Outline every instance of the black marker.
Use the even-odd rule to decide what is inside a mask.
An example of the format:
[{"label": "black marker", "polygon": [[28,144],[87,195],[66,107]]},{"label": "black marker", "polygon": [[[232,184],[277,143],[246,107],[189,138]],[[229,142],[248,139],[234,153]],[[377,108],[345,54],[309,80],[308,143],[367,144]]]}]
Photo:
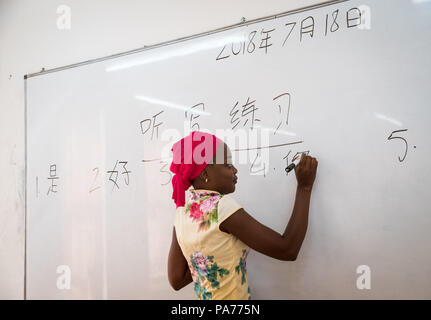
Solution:
[{"label": "black marker", "polygon": [[294,169],[295,165],[293,162],[292,164],[288,165],[285,169],[286,173],[288,173],[292,170]]},{"label": "black marker", "polygon": [[293,162],[295,161],[299,162],[300,161],[300,157],[296,157],[298,158],[296,159],[289,165],[285,168],[286,174],[287,174],[294,169],[297,164],[298,163]]}]

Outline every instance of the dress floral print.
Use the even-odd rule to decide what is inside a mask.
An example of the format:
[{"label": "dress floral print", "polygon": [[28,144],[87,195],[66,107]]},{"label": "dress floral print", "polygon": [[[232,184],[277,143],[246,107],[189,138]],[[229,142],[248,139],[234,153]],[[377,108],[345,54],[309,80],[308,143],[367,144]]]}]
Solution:
[{"label": "dress floral print", "polygon": [[196,252],[190,256],[190,261],[189,266],[193,280],[194,284],[195,284],[194,288],[197,295],[203,300],[208,300],[212,299],[212,292],[209,291],[201,285],[202,281],[207,280],[211,283],[211,287],[217,289],[220,287],[220,283],[217,280],[218,277],[222,277],[230,273],[228,270],[218,267],[214,260],[214,256],[209,256],[205,257],[201,252]]},{"label": "dress floral print", "polygon": [[244,284],[246,280],[246,259],[249,252],[249,250],[245,250],[244,248],[242,257],[241,257],[239,262],[235,269],[236,273],[239,274],[241,273],[241,284]]},{"label": "dress floral print", "polygon": [[187,203],[186,212],[193,221],[198,223],[198,232],[208,230],[213,222],[218,223],[218,216],[216,204],[221,198],[221,194],[215,193],[206,192],[199,195],[195,193],[191,193],[191,198],[192,202]]}]

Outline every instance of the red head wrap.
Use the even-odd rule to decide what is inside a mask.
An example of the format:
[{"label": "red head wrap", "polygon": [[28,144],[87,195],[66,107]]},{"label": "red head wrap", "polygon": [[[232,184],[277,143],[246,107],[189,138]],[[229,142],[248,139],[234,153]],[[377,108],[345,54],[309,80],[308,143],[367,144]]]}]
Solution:
[{"label": "red head wrap", "polygon": [[177,208],[185,205],[185,191],[192,185],[192,181],[198,176],[213,158],[219,145],[224,142],[215,136],[215,135],[199,131],[192,131],[189,135],[178,141],[174,144],[171,150],[173,151],[173,160],[170,167],[171,172],[175,174],[172,179],[173,193],[172,198],[175,201]]}]

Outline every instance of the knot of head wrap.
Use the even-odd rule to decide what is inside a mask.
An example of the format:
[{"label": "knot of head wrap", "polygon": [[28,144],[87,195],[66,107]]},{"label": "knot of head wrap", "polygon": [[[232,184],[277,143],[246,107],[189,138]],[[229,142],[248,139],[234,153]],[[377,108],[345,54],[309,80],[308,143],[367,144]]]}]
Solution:
[{"label": "knot of head wrap", "polygon": [[174,144],[171,150],[173,153],[173,160],[170,167],[170,171],[175,174],[172,179],[173,193],[172,198],[175,202],[177,208],[185,205],[185,192],[192,184],[192,182],[212,160],[215,154],[217,149],[223,141],[216,137],[215,135],[199,131],[192,131],[189,135],[178,141]]}]

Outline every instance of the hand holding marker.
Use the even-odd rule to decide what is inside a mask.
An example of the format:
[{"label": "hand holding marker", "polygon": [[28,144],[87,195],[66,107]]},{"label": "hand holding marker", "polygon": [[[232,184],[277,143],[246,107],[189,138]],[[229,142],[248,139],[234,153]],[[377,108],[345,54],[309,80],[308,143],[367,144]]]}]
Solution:
[{"label": "hand holding marker", "polygon": [[302,188],[302,189],[311,191],[316,175],[318,163],[317,159],[313,157],[308,156],[304,153],[302,153],[299,163],[298,162],[299,155],[292,160],[292,162],[285,170],[287,174],[292,170],[295,169],[295,173],[298,184],[298,187]]},{"label": "hand holding marker", "polygon": [[309,156],[304,152],[302,152],[300,158],[299,154],[295,156],[292,160],[292,163],[285,168],[286,174],[287,174],[300,164],[303,164],[305,167],[307,163],[310,168],[309,169],[315,170],[317,167],[317,162],[316,158]]}]

